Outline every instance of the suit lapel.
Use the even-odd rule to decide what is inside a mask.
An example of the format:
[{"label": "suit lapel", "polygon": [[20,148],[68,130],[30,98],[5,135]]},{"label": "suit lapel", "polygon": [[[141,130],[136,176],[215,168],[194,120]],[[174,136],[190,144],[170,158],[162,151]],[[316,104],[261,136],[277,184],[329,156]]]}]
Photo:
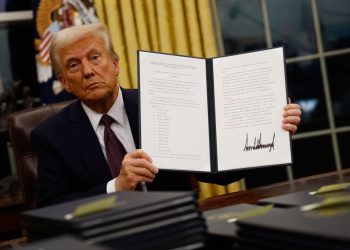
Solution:
[{"label": "suit lapel", "polygon": [[80,101],[76,101],[71,107],[73,107],[69,110],[67,119],[70,124],[69,135],[70,136],[79,156],[80,156],[84,163],[88,171],[98,180],[106,180],[106,178],[110,179],[111,175],[105,158],[104,156],[97,137],[89,120],[81,105]]},{"label": "suit lapel", "polygon": [[[97,180],[104,180],[112,178],[108,166],[97,137],[86,114],[81,105],[80,101],[73,103],[67,114],[67,120],[69,125],[68,132],[72,142],[76,148],[76,152],[83,161],[86,168]],[[122,89],[123,93],[123,98],[126,111],[129,121],[136,148],[139,148],[139,118],[138,95],[138,90]]]}]

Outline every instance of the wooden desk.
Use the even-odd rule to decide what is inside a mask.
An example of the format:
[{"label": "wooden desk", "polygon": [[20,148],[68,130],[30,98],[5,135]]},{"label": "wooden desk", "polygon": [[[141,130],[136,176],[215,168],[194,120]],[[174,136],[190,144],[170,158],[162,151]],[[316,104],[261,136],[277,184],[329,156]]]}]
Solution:
[{"label": "wooden desk", "polygon": [[324,185],[350,181],[350,169],[345,170],[336,171],[312,176],[298,179],[291,181],[283,182],[270,185],[247,190],[204,199],[199,202],[200,206],[203,211],[231,205],[243,203],[256,204],[257,201],[261,199],[285,194],[299,191],[303,191],[309,189],[317,189]]},{"label": "wooden desk", "polygon": [[[20,215],[23,209],[23,204],[22,195],[19,193],[7,196],[0,196],[0,241],[7,240],[19,236],[22,227],[20,217]],[[13,232],[18,231],[17,234]]]}]

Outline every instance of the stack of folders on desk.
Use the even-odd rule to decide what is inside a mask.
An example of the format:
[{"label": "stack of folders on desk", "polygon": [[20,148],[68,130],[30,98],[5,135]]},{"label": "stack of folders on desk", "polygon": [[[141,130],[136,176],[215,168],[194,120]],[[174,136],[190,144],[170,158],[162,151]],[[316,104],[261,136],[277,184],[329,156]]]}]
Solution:
[{"label": "stack of folders on desk", "polygon": [[309,204],[313,204],[321,202],[328,198],[339,197],[350,194],[350,183],[346,182],[342,183],[327,185],[323,186],[316,189],[301,191],[273,197],[259,200],[258,204],[264,205],[269,204],[274,204],[275,207],[281,207],[285,208],[292,207],[299,207],[304,206]]},{"label": "stack of folders on desk", "polygon": [[205,246],[205,238],[206,226],[199,210],[196,195],[192,192],[119,192],[115,194],[98,196],[29,211],[23,214],[23,219],[28,238],[32,240],[45,238],[64,233],[72,234],[81,238],[89,245],[100,244],[117,249],[171,249],[183,247],[190,249],[199,249]]},{"label": "stack of folders on desk", "polygon": [[275,203],[276,206],[285,207],[284,209],[274,210],[263,216],[245,219],[237,222],[237,240],[240,249],[279,249],[283,250],[296,249],[316,249],[339,250],[350,249],[350,193],[349,191],[350,183],[343,183],[339,184],[325,186],[313,191],[300,192],[284,195],[262,200],[259,204],[265,204],[269,202]]},{"label": "stack of folders on desk", "polygon": [[271,205],[261,206],[249,204],[239,204],[206,211],[203,214],[206,220],[208,230],[207,239],[208,237],[207,243],[210,249],[223,250],[230,249],[234,249],[236,245],[237,241],[237,221],[242,220],[248,218],[255,217],[264,216],[271,211],[280,210],[280,208],[275,208]]},{"label": "stack of folders on desk", "polygon": [[52,238],[45,240],[38,241],[34,243],[30,243],[22,246],[18,249],[25,250],[63,250],[61,249],[71,250],[73,249],[78,250],[82,249],[87,250],[107,250],[111,248],[107,248],[100,246],[91,246],[86,244],[81,240],[75,237],[74,237],[67,235],[63,235],[65,236],[61,236]]}]

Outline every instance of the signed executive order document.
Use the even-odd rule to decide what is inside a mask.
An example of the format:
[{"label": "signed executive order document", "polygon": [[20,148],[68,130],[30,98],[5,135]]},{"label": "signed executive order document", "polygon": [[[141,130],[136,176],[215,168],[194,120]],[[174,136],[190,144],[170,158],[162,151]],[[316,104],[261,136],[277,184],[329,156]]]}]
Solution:
[{"label": "signed executive order document", "polygon": [[151,156],[155,165],[161,169],[210,172],[215,172],[256,167],[290,164],[292,160],[290,138],[290,134],[281,128],[283,108],[287,103],[285,72],[285,64],[283,48],[275,48],[265,50],[210,59],[197,58],[143,51],[139,51],[138,56],[140,100],[141,148]]}]

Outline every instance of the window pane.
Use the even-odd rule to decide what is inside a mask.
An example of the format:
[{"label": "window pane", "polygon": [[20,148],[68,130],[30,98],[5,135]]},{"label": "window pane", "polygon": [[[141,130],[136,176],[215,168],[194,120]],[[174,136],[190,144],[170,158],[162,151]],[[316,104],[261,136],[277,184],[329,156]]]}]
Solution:
[{"label": "window pane", "polygon": [[317,49],[312,15],[310,1],[306,0],[293,1],[287,0],[267,0],[270,26],[272,36],[273,46],[278,46],[282,45],[286,46],[286,57],[294,57],[312,53],[316,53]]},{"label": "window pane", "polygon": [[5,27],[1,27],[0,30],[0,58],[2,62],[8,62],[6,63],[1,63],[0,66],[0,93],[4,91],[3,90],[11,88],[12,90],[13,83],[12,78],[12,74],[10,62],[9,39],[9,33],[7,28]]},{"label": "window pane", "polygon": [[341,160],[342,168],[350,168],[350,159],[349,148],[350,136],[350,132],[345,132],[347,133],[339,133],[337,136],[339,147],[340,154]]},{"label": "window pane", "polygon": [[313,60],[311,61],[307,61],[295,63],[287,64],[287,72],[288,94],[291,98],[293,102],[300,104],[302,108],[302,121],[298,128],[298,132],[303,132],[329,128],[329,126],[326,107],[319,61],[317,60]]},{"label": "window pane", "polygon": [[293,172],[295,178],[299,178],[332,171],[336,170],[331,140],[331,136],[321,136],[319,137],[309,138],[307,139],[293,140],[292,146],[293,152]]},{"label": "window pane", "polygon": [[0,0],[0,12],[7,11],[15,11],[28,10],[32,10],[33,2],[33,0]]},{"label": "window pane", "polygon": [[350,126],[350,54],[340,56],[330,57],[326,59],[327,69],[332,98],[333,110],[334,113],[336,126]]},{"label": "window pane", "polygon": [[225,54],[230,54],[266,48],[266,44],[264,36],[264,28],[261,13],[260,0],[217,0],[217,5],[221,26],[221,32],[222,32]]},{"label": "window pane", "polygon": [[33,96],[38,96],[38,86],[36,68],[34,42],[35,27],[33,21],[25,21],[27,22],[12,23],[8,25],[9,39],[9,44],[11,59],[11,65],[14,83],[15,83],[16,95],[18,99],[23,99],[23,90],[24,86],[28,86],[31,90]]},{"label": "window pane", "polygon": [[[38,97],[38,88],[35,57],[34,42],[35,29],[34,20],[29,20],[25,21],[12,21],[8,23],[3,23],[0,28],[0,60],[7,63],[0,64],[0,104],[8,108],[11,106],[4,103],[9,102],[9,99],[14,100],[17,104],[13,111],[27,107],[31,107],[34,102],[34,97]],[[13,11],[32,10],[33,1],[29,0],[3,0],[0,7],[9,12]],[[1,110],[0,115],[2,117],[9,114],[11,110]],[[21,14],[15,11],[12,16],[21,18]]]},{"label": "window pane", "polygon": [[321,31],[322,33],[324,49],[327,50],[341,49],[350,47],[350,0],[338,0],[334,1],[326,0],[319,0],[315,3],[317,3],[320,19]]}]

